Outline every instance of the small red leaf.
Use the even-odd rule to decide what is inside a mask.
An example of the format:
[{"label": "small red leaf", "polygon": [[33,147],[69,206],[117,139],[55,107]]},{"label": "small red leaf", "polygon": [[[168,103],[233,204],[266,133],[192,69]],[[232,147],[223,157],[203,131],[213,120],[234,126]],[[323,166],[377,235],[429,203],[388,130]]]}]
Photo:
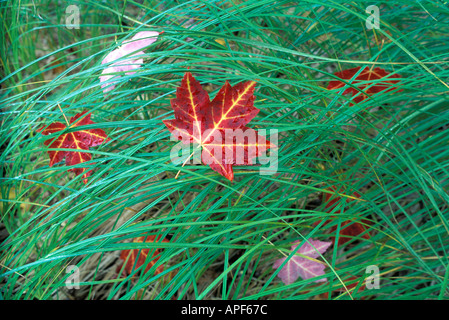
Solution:
[{"label": "small red leaf", "polygon": [[[372,95],[384,91],[384,93],[397,89],[397,85],[401,80],[389,80],[392,79],[402,78],[397,74],[391,74],[378,67],[371,69],[369,67],[365,67],[355,78],[355,76],[362,67],[356,67],[354,68],[348,69],[335,73],[334,75],[343,80],[338,80],[330,81],[327,88],[329,90],[342,88],[346,86],[347,87],[342,94],[350,94],[353,96],[358,95],[352,99],[357,103],[367,99],[369,95]],[[352,83],[352,87],[347,83]],[[403,90],[402,89],[397,91],[399,92]]]},{"label": "small red leaf", "polygon": [[[159,259],[160,249],[132,249],[128,250],[123,250],[120,255],[120,259],[126,263],[124,269],[127,274],[131,274],[133,270],[134,270],[144,265],[150,250],[153,252],[152,259],[148,262],[144,272],[148,272],[156,263]],[[161,236],[157,237],[153,235],[148,236],[142,236],[134,239],[133,242],[136,243],[143,242],[150,243],[157,242],[170,242],[165,238],[161,241]],[[157,267],[155,271],[155,275],[159,274],[163,272],[164,266],[162,265]]]},{"label": "small red leaf", "polygon": [[[361,237],[369,240],[370,236],[367,225],[372,224],[367,220],[362,218],[361,222],[354,222],[350,220],[343,221],[341,224],[339,240],[338,244],[342,245],[351,240],[355,237],[362,235]],[[324,195],[325,208],[329,213],[332,212],[337,205],[337,203],[341,201],[342,197],[336,194],[326,193]],[[338,189],[334,186],[328,187],[328,190],[339,194],[343,194],[343,189]],[[337,226],[330,227],[330,231],[333,235],[337,230]],[[356,198],[360,198],[360,194],[354,192],[350,197]],[[345,197],[346,203],[350,203],[353,199],[349,197]],[[335,243],[335,235],[331,237],[333,243]],[[320,221],[318,221],[313,223],[314,226],[318,225]],[[337,213],[342,213],[342,209],[335,211]],[[326,221],[323,226],[326,226],[330,221]],[[336,218],[335,216],[332,218]]]},{"label": "small red leaf", "polygon": [[[341,201],[342,197],[337,194],[343,194],[344,190],[342,188],[338,189],[334,186],[332,186],[327,189],[332,192],[334,193],[326,192],[325,191],[324,196],[325,208],[330,210],[327,211],[329,212],[333,210],[339,201]],[[361,196],[359,193],[355,192],[350,196],[348,196],[344,197],[347,204],[354,200],[353,198],[360,198]],[[340,210],[336,212],[341,212],[341,210]]]},{"label": "small red leaf", "polygon": [[[95,123],[90,120],[90,114],[86,114],[86,111],[76,115],[70,119],[70,127],[76,127],[80,129],[79,131],[64,133],[55,138],[49,139],[43,143],[50,148],[62,148],[82,150],[89,150],[89,147],[97,146],[104,142],[111,141],[102,129],[82,129],[83,126]],[[89,161],[93,158],[90,153],[79,151],[63,151],[47,150],[50,160],[50,167],[66,158],[66,165],[71,166]],[[57,122],[49,125],[50,126],[40,128],[38,131],[45,135],[49,135],[67,129],[67,125]],[[74,168],[69,170],[78,175],[83,175],[83,182],[87,184],[87,177],[91,176],[91,171],[86,172],[86,168]]]}]

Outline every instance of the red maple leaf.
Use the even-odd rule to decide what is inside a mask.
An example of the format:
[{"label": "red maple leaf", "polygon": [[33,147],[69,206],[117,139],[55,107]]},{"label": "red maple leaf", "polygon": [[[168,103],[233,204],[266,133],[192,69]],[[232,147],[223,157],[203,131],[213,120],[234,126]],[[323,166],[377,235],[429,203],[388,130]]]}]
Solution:
[{"label": "red maple leaf", "polygon": [[[369,221],[363,218],[361,222],[354,222],[350,220],[343,221],[341,224],[339,240],[339,244],[342,245],[351,240],[355,237],[362,234],[362,238],[369,239],[370,237],[369,231],[367,231],[366,225],[370,225]],[[329,193],[324,193],[325,210],[326,208],[328,212],[332,212],[337,205],[337,203],[341,201],[341,196]],[[338,193],[342,193],[342,189],[338,189],[334,186],[327,188],[331,191]],[[329,228],[331,233],[335,233],[337,229],[337,226],[333,226]],[[351,197],[353,198],[360,198],[360,194],[354,192]],[[346,203],[353,201],[350,197],[346,197]],[[314,226],[318,225],[320,221],[318,221],[313,223]],[[335,236],[332,236],[332,242],[335,243]],[[337,213],[342,213],[342,209],[335,211]],[[326,226],[330,221],[326,221],[323,226]]]},{"label": "red maple leaf", "polygon": [[258,113],[259,109],[253,106],[255,98],[253,94],[255,85],[254,80],[232,86],[227,81],[211,102],[208,94],[189,71],[184,76],[181,86],[177,88],[176,97],[170,101],[175,115],[175,120],[162,120],[172,134],[185,144],[193,143],[201,148],[201,160],[203,164],[208,164],[211,168],[231,181],[233,180],[233,165],[249,165],[253,164],[252,158],[262,155],[266,150],[275,146],[254,130],[246,126]]},{"label": "red maple leaf", "polygon": [[[62,148],[82,150],[87,150],[91,147],[97,146],[104,142],[110,141],[105,132],[101,129],[82,129],[83,126],[95,123],[90,118],[91,114],[86,114],[87,110],[83,112],[79,113],[70,119],[70,128],[80,128],[80,130],[73,132],[67,132],[60,135],[56,138],[48,139],[43,143],[50,148]],[[61,161],[65,158],[66,165],[69,166],[79,164],[91,160],[92,157],[90,153],[77,151],[47,150],[50,160],[50,167]],[[41,128],[37,131],[45,135],[47,135],[62,131],[68,128],[66,125],[60,122],[57,122]],[[74,172],[78,175],[83,174],[83,182],[87,184],[87,177],[91,176],[91,171],[86,172],[87,168],[74,168],[69,170]]]},{"label": "red maple leaf", "polygon": [[[130,249],[131,250],[123,250],[120,255],[120,259],[126,263],[124,269],[127,274],[131,274],[133,270],[134,270],[144,265],[150,250],[154,251],[153,252],[152,259],[148,262],[144,272],[148,272],[156,263],[159,259],[160,249]],[[153,235],[148,236],[142,236],[134,239],[133,241],[134,243],[143,242],[151,243],[156,242],[160,242],[161,236],[157,237]],[[159,274],[163,272],[164,266],[160,264],[155,271],[155,275]],[[165,237],[161,242],[169,242]]]},{"label": "red maple leaf", "polygon": [[[369,98],[367,96],[384,91],[384,93],[397,89],[397,85],[401,80],[388,80],[390,79],[401,78],[401,76],[397,74],[391,74],[382,69],[377,67],[372,70],[368,67],[365,67],[355,78],[355,76],[359,71],[361,67],[353,68],[334,73],[334,75],[343,80],[338,80],[330,81],[327,87],[328,90],[343,88],[341,87],[347,86],[343,93],[344,94],[352,94],[352,96],[358,95],[352,99],[357,103]],[[347,83],[350,83],[354,86],[351,86]],[[403,90],[402,89],[397,91],[399,92]]]}]

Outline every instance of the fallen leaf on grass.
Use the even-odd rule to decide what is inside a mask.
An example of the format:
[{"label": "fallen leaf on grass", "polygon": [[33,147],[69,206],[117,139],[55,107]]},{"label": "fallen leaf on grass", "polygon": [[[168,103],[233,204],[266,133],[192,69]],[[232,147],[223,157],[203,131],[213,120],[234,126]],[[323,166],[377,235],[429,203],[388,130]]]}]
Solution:
[{"label": "fallen leaf on grass", "polygon": [[[126,263],[124,269],[127,274],[131,274],[133,270],[137,269],[143,265],[144,265],[150,250],[153,252],[152,258],[148,262],[146,267],[143,273],[146,273],[156,264],[160,257],[160,249],[151,249],[137,249],[123,250],[120,255],[120,259]],[[161,236],[157,237],[153,235],[148,236],[142,236],[137,238],[133,240],[133,243],[146,242],[146,243],[163,242],[168,243],[169,241],[165,238],[160,242]],[[154,274],[156,275],[162,273],[165,266],[161,265],[156,268]]]},{"label": "fallen leaf on grass", "polygon": [[[50,167],[61,161],[65,158],[67,166],[75,165],[89,161],[93,158],[90,153],[82,152],[82,150],[87,150],[91,147],[97,146],[110,140],[106,134],[102,129],[82,129],[83,126],[96,123],[90,120],[91,114],[84,111],[85,112],[79,113],[70,119],[70,128],[79,128],[79,130],[74,132],[67,132],[60,135],[56,138],[48,139],[43,143],[50,148],[60,148],[75,149],[80,151],[47,150],[50,160]],[[38,130],[42,135],[47,135],[62,131],[68,128],[66,124],[59,122],[55,122]],[[91,175],[91,171],[86,172],[86,168],[74,168],[69,170],[78,175],[83,175],[83,182],[87,184],[87,178]]]},{"label": "fallen leaf on grass", "polygon": [[[401,80],[391,80],[394,79],[401,78],[401,76],[397,74],[391,74],[378,67],[373,69],[366,67],[356,76],[355,76],[362,67],[353,68],[334,73],[334,75],[343,80],[338,80],[330,81],[327,87],[328,90],[339,89],[346,86],[347,87],[342,94],[350,94],[354,96],[353,101],[357,103],[367,99],[369,95],[372,95],[381,92],[385,93],[397,89],[397,85]],[[402,89],[397,91],[399,92],[403,90]],[[352,84],[351,87],[348,83]]]},{"label": "fallen leaf on grass", "polygon": [[[324,274],[325,265],[316,261],[296,255],[290,258],[277,275],[287,285],[295,282],[300,277],[305,280],[306,279],[313,278]],[[325,242],[317,240],[309,239],[310,244],[306,242],[299,248],[298,247],[300,241],[295,241],[290,250],[303,255],[314,259],[318,258],[320,253],[323,254],[332,243],[330,242]],[[273,269],[278,269],[287,258],[287,257],[276,260],[273,266]],[[325,277],[321,279],[315,280],[315,282],[323,282],[327,280]]]},{"label": "fallen leaf on grass", "polygon": [[[370,234],[368,230],[371,223],[367,219],[362,219],[361,222],[354,222],[351,220],[346,220],[341,223],[339,241],[338,245],[342,245],[351,240],[355,237],[362,235],[361,237],[365,239],[370,239]],[[328,190],[335,192],[336,194],[324,193],[325,210],[329,213],[334,212],[338,213],[342,213],[344,209],[341,209],[334,211],[334,209],[341,200],[343,198],[337,193],[343,194],[343,189],[338,189],[334,186],[330,186]],[[335,243],[335,234],[337,230],[337,226],[330,227],[330,231],[333,235],[331,238],[332,242]],[[350,197],[356,198],[360,198],[360,194],[354,192]],[[349,203],[354,200],[349,197],[345,197],[346,203]],[[327,225],[331,221],[326,221],[323,225],[323,227]],[[314,226],[318,225],[320,221],[318,221],[313,223]],[[334,215],[333,218],[337,218]]]},{"label": "fallen leaf on grass", "polygon": [[175,115],[175,120],[162,120],[173,136],[184,144],[195,144],[202,149],[194,152],[201,152],[201,162],[208,165],[214,170],[231,181],[233,180],[233,165],[253,165],[252,159],[263,154],[266,150],[275,146],[254,130],[246,126],[258,113],[260,109],[254,108],[254,90],[256,82],[250,81],[232,86],[227,81],[211,102],[208,94],[189,71],[184,76],[181,86],[177,88],[176,97],[170,101]]},{"label": "fallen leaf on grass", "polygon": [[[134,70],[140,68],[143,63],[143,57],[141,57],[144,53],[143,51],[138,51],[148,46],[156,41],[158,36],[161,33],[154,31],[143,31],[138,33],[129,40],[124,41],[123,45],[109,53],[103,60],[101,64],[107,64],[112,63],[102,71],[102,76],[99,77],[103,92],[105,93],[114,89],[116,81],[114,81],[107,83],[103,83],[110,79],[117,79],[122,76],[113,73],[121,72],[125,72],[125,75],[132,75],[136,73]],[[124,57],[126,59],[119,60]],[[140,59],[136,57],[140,56]]]}]

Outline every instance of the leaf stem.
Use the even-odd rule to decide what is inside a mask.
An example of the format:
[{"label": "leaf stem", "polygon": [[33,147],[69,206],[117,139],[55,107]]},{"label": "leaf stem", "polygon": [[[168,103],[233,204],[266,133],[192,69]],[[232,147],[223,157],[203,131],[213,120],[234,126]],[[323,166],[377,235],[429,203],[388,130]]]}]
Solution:
[{"label": "leaf stem", "polygon": [[[189,157],[185,160],[182,166],[183,168],[185,165],[194,154],[196,152],[192,152]],[[176,180],[179,175],[181,171],[179,170],[176,175],[175,178]]]},{"label": "leaf stem", "polygon": [[70,126],[70,124],[67,118],[59,104],[58,102],[58,106],[62,113],[67,124],[67,126]]}]

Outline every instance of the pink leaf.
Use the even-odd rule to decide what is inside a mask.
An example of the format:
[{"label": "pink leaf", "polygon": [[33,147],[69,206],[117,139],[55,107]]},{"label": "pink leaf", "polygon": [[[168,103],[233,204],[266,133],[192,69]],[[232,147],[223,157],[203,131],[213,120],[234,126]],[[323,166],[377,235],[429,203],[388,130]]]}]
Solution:
[{"label": "pink leaf", "polygon": [[[296,281],[298,277],[305,279],[313,278],[324,274],[325,265],[315,261],[295,255],[289,260],[286,263],[276,276],[280,277],[283,282],[288,285]],[[290,250],[315,259],[318,258],[321,252],[322,255],[333,242],[325,242],[317,240],[308,239],[309,243],[305,243],[297,250],[300,241],[295,241]],[[282,258],[275,261],[273,265],[273,269],[278,269],[287,258]],[[326,277],[321,279],[315,280],[315,282],[322,282],[327,281]]]},{"label": "pink leaf", "polygon": [[138,32],[131,40],[127,40],[122,43],[124,43],[123,48],[126,52],[130,53],[135,51],[140,50],[150,45],[156,41],[158,37],[159,33],[160,32],[152,31],[141,31],[143,32]]},{"label": "pink leaf", "polygon": [[[114,81],[107,83],[102,83],[112,78],[114,79],[118,79],[122,76],[113,73],[121,72],[125,72],[126,75],[133,75],[136,69],[140,68],[143,63],[143,58],[140,57],[146,53],[143,51],[138,51],[148,46],[156,41],[159,34],[159,32],[153,31],[144,31],[142,32],[138,32],[132,39],[124,41],[122,46],[112,51],[103,59],[102,64],[108,64],[114,62],[104,69],[100,77],[100,82],[104,93],[114,89],[116,81]],[[126,56],[126,58],[121,60],[120,59]]]}]

